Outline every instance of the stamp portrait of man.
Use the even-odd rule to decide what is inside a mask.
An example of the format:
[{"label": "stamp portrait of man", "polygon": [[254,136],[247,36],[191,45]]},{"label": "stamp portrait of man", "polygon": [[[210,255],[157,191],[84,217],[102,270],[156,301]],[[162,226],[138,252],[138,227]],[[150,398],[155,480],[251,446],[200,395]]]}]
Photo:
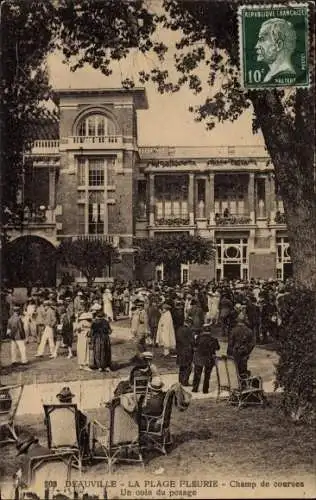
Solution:
[{"label": "stamp portrait of man", "polygon": [[264,78],[264,82],[272,82],[281,77],[295,77],[296,73],[291,60],[294,51],[296,46],[296,32],[291,22],[281,18],[272,18],[262,23],[255,48],[257,55],[257,61],[265,63],[268,65],[269,69]]}]

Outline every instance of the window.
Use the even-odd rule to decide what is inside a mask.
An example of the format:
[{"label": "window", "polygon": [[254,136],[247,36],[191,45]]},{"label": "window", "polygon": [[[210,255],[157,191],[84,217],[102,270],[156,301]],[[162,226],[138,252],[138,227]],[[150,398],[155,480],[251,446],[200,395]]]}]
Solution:
[{"label": "window", "polygon": [[89,186],[104,186],[104,160],[102,159],[90,159],[89,162],[88,170]]},{"label": "window", "polygon": [[104,234],[104,215],[105,209],[104,211],[105,206],[104,201],[104,193],[99,191],[89,193],[88,216],[89,234]]},{"label": "window", "polygon": [[78,161],[78,173],[77,178],[78,182],[78,186],[82,186],[86,184],[86,180],[85,175],[86,172],[85,165],[86,160],[83,158],[79,158]]},{"label": "window", "polygon": [[100,114],[93,114],[83,119],[79,124],[77,130],[77,134],[82,137],[90,136],[91,137],[96,137],[94,136],[100,137],[108,135],[115,135],[115,124],[104,115]]},{"label": "window", "polygon": [[78,234],[85,234],[85,205],[78,205]]},{"label": "window", "polygon": [[[78,189],[77,193],[78,213],[78,234],[93,234],[98,235],[102,234],[106,231],[107,211],[107,192],[109,181],[108,171],[115,165],[115,158],[99,157],[78,157],[77,166],[77,177]],[[112,184],[114,181],[114,170],[112,173]]]}]

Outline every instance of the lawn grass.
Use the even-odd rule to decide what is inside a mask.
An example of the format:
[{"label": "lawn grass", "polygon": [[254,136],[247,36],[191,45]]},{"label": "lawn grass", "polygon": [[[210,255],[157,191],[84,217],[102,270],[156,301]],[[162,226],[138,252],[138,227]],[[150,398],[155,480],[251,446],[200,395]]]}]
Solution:
[{"label": "lawn grass", "polygon": [[[239,478],[256,477],[277,477],[298,478],[302,475],[313,476],[315,471],[315,434],[313,428],[303,425],[297,425],[285,420],[278,407],[280,395],[269,396],[270,405],[266,407],[246,407],[239,410],[223,401],[218,403],[213,400],[193,401],[187,411],[180,413],[177,409],[173,410],[171,428],[174,442],[167,457],[154,454],[145,456],[145,472],[151,474],[160,468],[164,468],[164,476],[200,478],[233,477]],[[18,420],[21,436],[32,434],[37,436],[44,445],[46,437],[43,417],[26,416]],[[7,445],[0,456],[0,477],[9,478],[15,470],[22,458],[16,459],[16,452],[13,445]],[[138,474],[139,466],[128,466],[119,464],[116,471],[120,474]],[[89,477],[101,475],[105,464],[97,464],[89,468]],[[89,412],[90,417],[101,418],[103,409]]]}]

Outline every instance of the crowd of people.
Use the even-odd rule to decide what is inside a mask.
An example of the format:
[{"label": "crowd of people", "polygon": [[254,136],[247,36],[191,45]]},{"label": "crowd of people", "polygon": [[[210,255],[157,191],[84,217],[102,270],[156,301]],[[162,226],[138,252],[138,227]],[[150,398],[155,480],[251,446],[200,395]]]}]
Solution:
[{"label": "crowd of people", "polygon": [[[97,285],[91,288],[76,286],[60,286],[55,289],[32,288],[25,304],[16,303],[12,289],[7,289],[2,296],[2,339],[6,336],[11,340],[11,364],[17,363],[19,351],[22,364],[28,363],[27,344],[33,341],[37,343],[36,357],[44,357],[47,344],[50,358],[55,358],[67,352],[67,358],[72,358],[76,350],[79,369],[111,371],[111,343],[110,338],[113,323],[120,318],[129,318],[131,331],[135,341],[135,359],[149,347],[161,346],[164,356],[176,356],[179,367],[179,381],[187,386],[193,361],[194,365],[193,389],[197,391],[203,366],[205,371],[203,390],[207,393],[209,376],[215,352],[218,348],[217,338],[219,334],[228,339],[228,355],[234,355],[241,374],[247,371],[247,357],[256,343],[266,343],[276,338],[280,321],[279,310],[283,299],[292,284],[271,280],[254,280],[248,281],[235,280],[218,282],[195,282],[171,286],[165,283],[150,282],[145,285],[140,283],[112,283],[104,287]],[[238,357],[238,344],[248,344],[239,348],[239,352],[243,350],[248,354]]]}]

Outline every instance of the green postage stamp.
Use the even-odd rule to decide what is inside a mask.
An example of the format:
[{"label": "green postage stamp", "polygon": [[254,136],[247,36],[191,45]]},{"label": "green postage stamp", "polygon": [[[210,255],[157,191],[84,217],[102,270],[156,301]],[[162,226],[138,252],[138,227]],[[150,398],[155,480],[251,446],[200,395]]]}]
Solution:
[{"label": "green postage stamp", "polygon": [[240,6],[238,11],[239,33],[240,68],[243,89],[259,89],[283,87],[309,87],[309,79],[308,49],[309,29],[308,3],[290,3],[281,5],[275,4],[251,5]]}]

